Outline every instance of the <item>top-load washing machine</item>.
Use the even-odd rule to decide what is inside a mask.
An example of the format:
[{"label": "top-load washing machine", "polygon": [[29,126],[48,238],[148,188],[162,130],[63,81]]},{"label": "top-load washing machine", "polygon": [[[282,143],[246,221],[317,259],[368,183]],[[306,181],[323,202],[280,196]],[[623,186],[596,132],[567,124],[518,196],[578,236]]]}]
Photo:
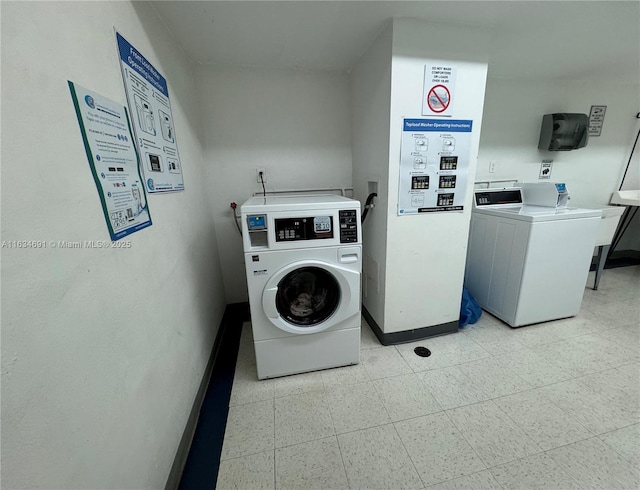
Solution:
[{"label": "top-load washing machine", "polygon": [[258,378],[263,379],[359,363],[360,349],[360,293],[362,258],[360,218],[360,202],[333,194],[308,196],[262,196],[251,198],[241,206],[244,251]]},{"label": "top-load washing machine", "polygon": [[[548,185],[529,185],[523,184],[523,188],[499,189],[481,189],[475,191],[465,275],[465,286],[483,308],[513,327],[521,326],[574,316],[579,312],[590,267],[602,210],[583,209],[566,207],[569,197],[564,184],[544,183]],[[530,205],[526,202],[531,202],[550,205]]]}]

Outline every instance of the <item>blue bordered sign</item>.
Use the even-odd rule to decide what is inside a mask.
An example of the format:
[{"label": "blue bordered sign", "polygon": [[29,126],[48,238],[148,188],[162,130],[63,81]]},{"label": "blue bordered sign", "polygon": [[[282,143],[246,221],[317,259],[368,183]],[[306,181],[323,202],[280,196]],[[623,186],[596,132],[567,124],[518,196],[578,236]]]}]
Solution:
[{"label": "blue bordered sign", "polygon": [[463,211],[469,180],[469,168],[471,141],[473,126],[473,120],[456,119],[404,118],[402,124],[402,130],[398,195],[398,215],[402,216],[423,213]]},{"label": "blue bordered sign", "polygon": [[167,82],[160,72],[132,45],[116,30],[116,39],[124,85],[136,139],[136,146],[140,154],[141,169],[145,177],[146,191],[152,193],[184,190],[184,185],[181,162],[178,152],[174,122],[172,114]]},{"label": "blue bordered sign", "polygon": [[152,225],[146,194],[139,171],[139,162],[131,131],[130,121],[125,107],[85,88],[68,81],[70,91],[79,125],[85,150],[97,189],[111,239],[115,241]]}]

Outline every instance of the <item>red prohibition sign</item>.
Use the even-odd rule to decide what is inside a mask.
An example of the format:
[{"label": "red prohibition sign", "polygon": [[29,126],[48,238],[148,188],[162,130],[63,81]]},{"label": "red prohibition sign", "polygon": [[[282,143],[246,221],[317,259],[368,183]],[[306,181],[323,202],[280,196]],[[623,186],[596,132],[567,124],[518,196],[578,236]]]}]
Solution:
[{"label": "red prohibition sign", "polygon": [[[431,111],[438,113],[444,112],[449,106],[451,101],[450,93],[447,87],[443,85],[439,84],[431,88],[427,96],[427,103]],[[437,92],[436,89],[440,89]]]}]

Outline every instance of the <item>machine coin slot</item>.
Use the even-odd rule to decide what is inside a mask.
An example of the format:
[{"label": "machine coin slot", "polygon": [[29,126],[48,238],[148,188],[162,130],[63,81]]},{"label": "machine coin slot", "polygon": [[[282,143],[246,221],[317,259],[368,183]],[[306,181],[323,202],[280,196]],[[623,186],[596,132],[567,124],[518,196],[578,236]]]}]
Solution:
[{"label": "machine coin slot", "polygon": [[267,229],[266,219],[266,215],[251,215],[247,217],[248,230],[251,232],[254,231],[261,231]]},{"label": "machine coin slot", "polygon": [[246,219],[249,236],[252,247],[268,247],[267,220],[266,215],[249,215]]}]

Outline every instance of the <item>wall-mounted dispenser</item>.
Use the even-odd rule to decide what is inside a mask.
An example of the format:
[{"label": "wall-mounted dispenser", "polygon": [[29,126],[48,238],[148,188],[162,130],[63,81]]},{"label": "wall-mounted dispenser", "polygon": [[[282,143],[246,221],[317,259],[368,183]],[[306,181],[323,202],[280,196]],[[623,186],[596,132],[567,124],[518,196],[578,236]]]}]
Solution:
[{"label": "wall-mounted dispenser", "polygon": [[586,114],[568,113],[557,113],[553,114],[545,114],[543,118],[538,148],[542,150],[555,151],[567,151],[581,148],[586,146],[588,139],[588,133],[589,119]]}]

